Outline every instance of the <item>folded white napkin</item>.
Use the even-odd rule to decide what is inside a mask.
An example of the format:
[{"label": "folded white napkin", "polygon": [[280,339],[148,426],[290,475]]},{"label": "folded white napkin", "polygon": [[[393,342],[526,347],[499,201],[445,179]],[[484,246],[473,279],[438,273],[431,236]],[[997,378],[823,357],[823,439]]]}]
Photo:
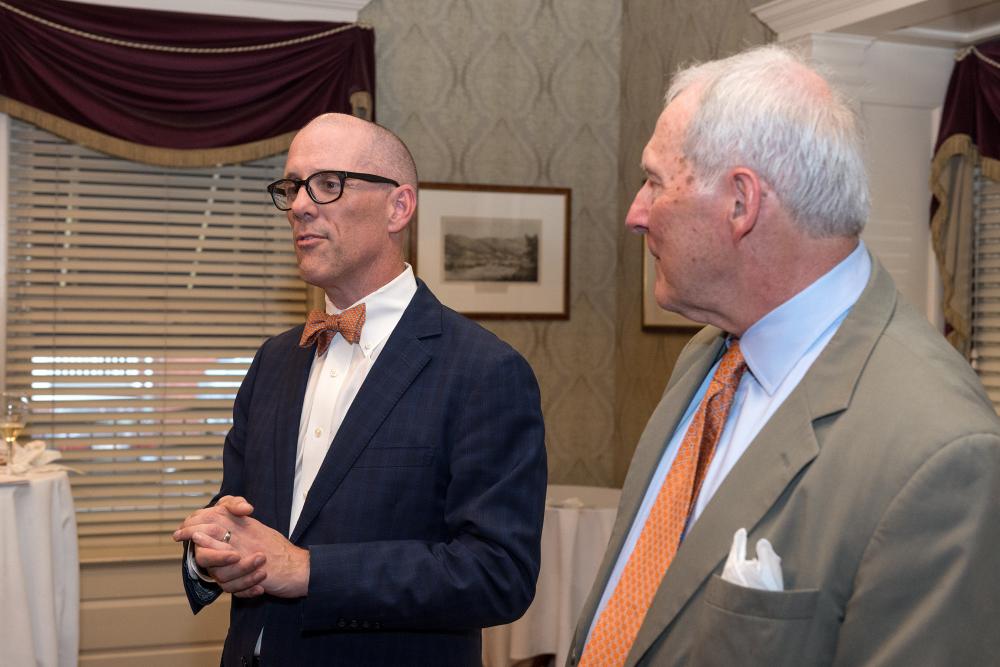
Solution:
[{"label": "folded white napkin", "polygon": [[61,453],[56,450],[46,449],[44,441],[35,440],[22,445],[14,445],[12,472],[15,475],[25,475],[37,472],[49,472],[59,470],[70,470],[65,466],[51,463],[61,458]]},{"label": "folded white napkin", "polygon": [[783,591],[783,578],[781,568],[781,560],[767,539],[758,540],[756,546],[756,559],[746,560],[747,532],[745,528],[741,528],[736,531],[729,555],[722,574],[722,579],[731,583],[746,587],[770,591]]}]

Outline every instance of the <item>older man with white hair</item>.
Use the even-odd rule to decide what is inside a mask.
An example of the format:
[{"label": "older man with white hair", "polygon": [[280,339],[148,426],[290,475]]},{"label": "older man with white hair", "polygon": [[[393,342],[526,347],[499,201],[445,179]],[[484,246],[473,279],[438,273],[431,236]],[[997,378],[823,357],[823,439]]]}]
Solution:
[{"label": "older man with white hair", "polygon": [[789,50],[770,45],[678,73],[641,161],[647,177],[626,218],[627,227],[644,235],[656,265],[655,296],[659,306],[708,325],[687,345],[637,446],[607,553],[578,625],[568,664],[595,667],[622,665],[1000,665],[1000,421],[970,367],[899,295],[890,276],[859,238],[869,207],[858,117],[817,70]]}]

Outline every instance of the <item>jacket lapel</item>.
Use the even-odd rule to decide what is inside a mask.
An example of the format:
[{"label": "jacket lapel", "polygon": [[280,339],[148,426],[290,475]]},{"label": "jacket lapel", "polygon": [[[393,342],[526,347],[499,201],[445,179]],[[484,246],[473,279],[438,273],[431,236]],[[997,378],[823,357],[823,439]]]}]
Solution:
[{"label": "jacket lapel", "polygon": [[815,457],[818,451],[808,404],[800,394],[793,392],[775,415],[765,426],[729,474],[686,537],[667,571],[641,627],[626,664],[634,664],[670,624],[728,553],[735,531],[742,526],[750,532],[771,507],[799,471]]},{"label": "jacket lapel", "polygon": [[896,287],[883,267],[872,257],[872,275],[866,288],[837,332],[798,385],[762,429],[729,474],[681,545],[652,603],[625,665],[634,665],[672,622],[727,556],[735,531],[742,526],[751,532],[798,474],[818,455],[822,443],[814,427],[815,421],[848,408],[855,387],[870,354],[895,309]]},{"label": "jacket lapel", "polygon": [[296,345],[290,352],[287,364],[284,368],[278,386],[289,388],[289,393],[286,400],[279,400],[274,427],[274,465],[271,470],[274,479],[272,488],[277,489],[274,497],[275,527],[283,535],[288,536],[298,438],[302,407],[310,370],[314,357],[315,345],[304,349]]},{"label": "jacket lapel", "polygon": [[418,280],[418,290],[384,347],[347,412],[311,487],[290,540],[296,543],[330,497],[337,489],[361,452],[367,447],[375,432],[432,356],[421,339],[441,334],[441,305],[422,282]]},{"label": "jacket lapel", "polygon": [[624,483],[615,523],[604,557],[594,584],[581,612],[572,644],[581,648],[593,623],[594,615],[625,540],[641,505],[651,478],[669,440],[692,398],[718,355],[724,340],[718,329],[708,327],[700,332],[688,345],[682,357],[685,368],[675,367],[671,381],[649,420],[638,443]]}]

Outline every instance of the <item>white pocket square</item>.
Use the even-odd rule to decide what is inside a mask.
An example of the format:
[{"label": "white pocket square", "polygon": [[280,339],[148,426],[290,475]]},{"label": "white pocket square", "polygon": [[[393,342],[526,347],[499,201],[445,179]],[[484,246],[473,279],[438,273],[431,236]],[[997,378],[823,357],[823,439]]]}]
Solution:
[{"label": "white pocket square", "polygon": [[722,573],[723,580],[740,586],[769,591],[783,591],[783,578],[781,568],[781,560],[767,539],[758,540],[756,546],[756,559],[746,560],[747,534],[746,528],[741,528],[736,531],[730,551]]}]

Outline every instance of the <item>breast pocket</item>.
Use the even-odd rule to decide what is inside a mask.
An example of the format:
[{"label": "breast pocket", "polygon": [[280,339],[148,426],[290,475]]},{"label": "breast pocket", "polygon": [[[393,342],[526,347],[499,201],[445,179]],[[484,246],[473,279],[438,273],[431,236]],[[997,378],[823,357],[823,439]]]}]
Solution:
[{"label": "breast pocket", "polygon": [[765,591],[732,584],[715,575],[708,583],[701,601],[691,664],[700,666],[745,665],[789,666],[822,665],[829,661],[817,654],[826,652],[819,646],[808,646],[820,599],[820,590],[808,589],[781,591]]}]

